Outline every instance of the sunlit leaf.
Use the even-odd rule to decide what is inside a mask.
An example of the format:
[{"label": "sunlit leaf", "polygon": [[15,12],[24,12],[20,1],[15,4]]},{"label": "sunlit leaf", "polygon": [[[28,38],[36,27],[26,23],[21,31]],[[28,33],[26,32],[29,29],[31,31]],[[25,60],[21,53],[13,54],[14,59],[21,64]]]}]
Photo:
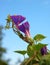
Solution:
[{"label": "sunlit leaf", "polygon": [[35,49],[38,51],[42,49],[40,48],[44,48],[42,47],[47,46],[47,44],[45,44],[39,43],[35,45]]},{"label": "sunlit leaf", "polygon": [[35,35],[33,39],[36,41],[40,41],[46,38],[47,37],[41,34],[36,34],[38,35]]},{"label": "sunlit leaf", "polygon": [[14,51],[14,52],[24,55],[28,52],[24,50],[23,51],[17,50],[19,51]]},{"label": "sunlit leaf", "polygon": [[27,53],[29,57],[33,56],[35,50],[32,44],[32,46],[30,45],[28,45],[27,49]]}]

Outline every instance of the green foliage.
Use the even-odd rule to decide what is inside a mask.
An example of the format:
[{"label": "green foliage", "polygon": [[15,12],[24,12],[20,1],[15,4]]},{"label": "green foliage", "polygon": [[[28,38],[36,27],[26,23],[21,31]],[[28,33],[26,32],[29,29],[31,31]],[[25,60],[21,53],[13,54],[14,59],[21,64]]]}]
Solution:
[{"label": "green foliage", "polygon": [[47,37],[41,34],[36,34],[38,35],[35,35],[33,39],[38,42],[39,41],[40,41],[46,38]]},{"label": "green foliage", "polygon": [[33,46],[29,45],[28,45],[27,49],[27,53],[29,57],[33,56],[34,52],[34,46],[32,45]]},{"label": "green foliage", "polygon": [[0,48],[0,52],[6,53],[6,49],[1,47]]},{"label": "green foliage", "polygon": [[43,48],[45,46],[47,46],[47,44],[37,43],[39,44],[32,45],[28,45],[27,49],[27,53],[29,56],[29,57],[33,56],[35,52],[38,52],[38,54],[42,47]]},{"label": "green foliage", "polygon": [[4,52],[5,54],[7,50],[5,50],[7,49],[2,46],[2,42],[4,34],[2,31],[3,31],[3,26],[0,25],[0,65],[8,65],[7,59],[6,61],[4,57]]},{"label": "green foliage", "polygon": [[[26,65],[38,65],[38,61],[35,60],[33,60],[31,61]],[[25,58],[25,59],[21,64],[21,65],[25,65],[25,64],[29,59],[30,58]]]},{"label": "green foliage", "polygon": [[47,44],[37,43],[39,44],[35,44],[35,48],[33,48],[37,51],[40,51],[42,47],[43,48],[45,46],[47,46]]},{"label": "green foliage", "polygon": [[6,61],[0,60],[0,65],[8,65],[8,63]]},{"label": "green foliage", "polygon": [[50,65],[50,60],[41,60],[40,62],[39,60],[39,65]]},{"label": "green foliage", "polygon": [[42,56],[40,61],[39,62],[40,65],[50,65],[50,54],[48,54],[43,56]]},{"label": "green foliage", "polygon": [[50,60],[50,54],[49,54],[42,56],[42,59],[45,60]]},{"label": "green foliage", "polygon": [[24,50],[23,51],[17,50],[19,51],[15,51],[13,52],[19,53],[23,55],[24,55],[28,52]]}]

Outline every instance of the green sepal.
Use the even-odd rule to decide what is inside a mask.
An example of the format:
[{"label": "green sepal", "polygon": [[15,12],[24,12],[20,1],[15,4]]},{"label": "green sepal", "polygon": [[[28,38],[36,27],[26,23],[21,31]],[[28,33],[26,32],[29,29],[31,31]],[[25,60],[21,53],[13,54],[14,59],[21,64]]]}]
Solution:
[{"label": "green sepal", "polygon": [[5,29],[9,29],[11,27],[7,25],[6,24]]}]

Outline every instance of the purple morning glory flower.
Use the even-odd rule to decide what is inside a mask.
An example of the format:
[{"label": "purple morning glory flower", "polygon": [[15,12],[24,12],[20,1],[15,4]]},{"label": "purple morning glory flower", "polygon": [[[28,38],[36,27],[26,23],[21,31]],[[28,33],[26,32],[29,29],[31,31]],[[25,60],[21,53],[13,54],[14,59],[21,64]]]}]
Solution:
[{"label": "purple morning glory flower", "polygon": [[12,15],[14,16],[10,16],[10,18],[15,24],[17,26],[26,19],[26,18],[20,15]]},{"label": "purple morning glory flower", "polygon": [[47,53],[47,47],[46,46],[41,49],[41,53],[42,55],[46,55]]},{"label": "purple morning glory flower", "polygon": [[30,27],[29,23],[27,22],[23,23],[23,24],[18,26],[18,29],[24,33],[25,33],[26,36],[30,37],[29,27]]},{"label": "purple morning glory flower", "polygon": [[10,16],[10,18],[15,25],[16,25],[17,29],[24,33],[27,37],[31,37],[30,36],[29,28],[30,26],[28,22],[26,22],[22,24],[19,23],[22,23],[26,18],[20,15],[12,15],[14,16]]}]

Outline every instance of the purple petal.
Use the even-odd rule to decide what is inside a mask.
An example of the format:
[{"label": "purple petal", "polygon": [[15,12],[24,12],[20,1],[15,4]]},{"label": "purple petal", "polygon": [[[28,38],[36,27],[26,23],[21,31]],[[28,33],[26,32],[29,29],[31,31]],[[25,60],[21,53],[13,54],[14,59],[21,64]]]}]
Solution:
[{"label": "purple petal", "polygon": [[41,54],[43,55],[47,54],[47,47],[46,46],[41,49]]},{"label": "purple petal", "polygon": [[30,23],[26,22],[24,23],[18,27],[20,31],[24,32],[25,34],[27,29],[28,32],[29,30],[29,24]]},{"label": "purple petal", "polygon": [[30,26],[28,22],[26,22],[23,24],[25,28],[26,29],[29,31],[29,28]]},{"label": "purple petal", "polygon": [[20,15],[15,15],[17,16],[14,15],[12,16],[10,16],[10,17],[15,24],[17,25],[24,21],[26,18]]},{"label": "purple petal", "polygon": [[19,26],[18,25],[18,29],[23,32],[25,33],[25,28],[23,24]]}]

